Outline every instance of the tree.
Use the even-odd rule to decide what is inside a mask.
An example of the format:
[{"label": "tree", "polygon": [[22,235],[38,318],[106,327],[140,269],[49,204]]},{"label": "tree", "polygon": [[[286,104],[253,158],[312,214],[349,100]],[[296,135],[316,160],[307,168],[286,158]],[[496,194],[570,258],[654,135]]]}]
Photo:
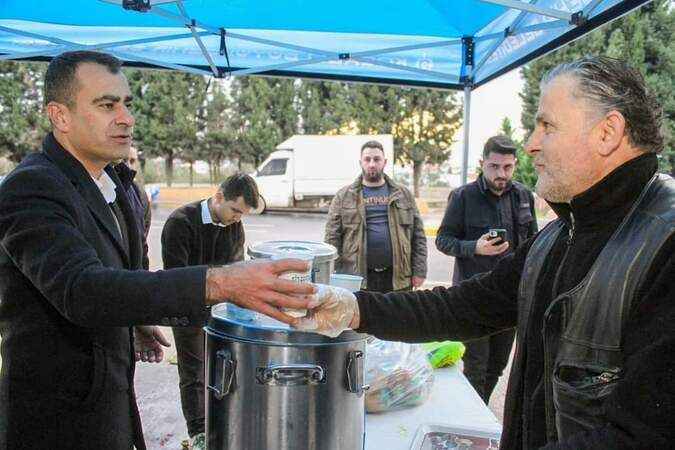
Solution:
[{"label": "tree", "polygon": [[213,82],[212,86],[210,99],[206,106],[205,125],[205,132],[202,145],[202,158],[209,162],[210,172],[210,179],[211,183],[217,183],[221,178],[220,168],[223,161],[231,156],[235,141],[235,130],[233,130],[231,105],[232,103],[218,82]]},{"label": "tree", "polygon": [[361,133],[370,134],[390,134],[401,113],[401,109],[403,105],[402,100],[410,90],[405,90],[401,88],[397,88],[365,84],[354,84],[350,86],[349,100],[349,104],[352,108],[351,115],[358,124]]},{"label": "tree", "polygon": [[198,137],[199,125],[199,110],[204,106],[206,91],[206,81],[204,77],[175,72],[129,70],[127,74],[132,92],[135,98],[134,107],[136,122],[134,139],[146,154],[164,158],[167,183],[171,187],[173,180],[173,166],[175,159],[179,158],[192,163],[196,160],[199,147]]},{"label": "tree", "polygon": [[298,111],[300,118],[302,131],[306,134],[324,134],[338,130],[347,125],[353,120],[354,109],[350,102],[350,87],[347,83],[300,80],[298,86]]},{"label": "tree", "polygon": [[397,153],[397,160],[413,164],[413,188],[415,197],[419,197],[419,188],[422,168],[426,163],[437,164],[446,161],[449,157],[455,134],[461,124],[461,118],[462,108],[458,103],[454,94],[442,91],[428,90],[409,90],[401,97],[401,106],[393,131]]},{"label": "tree", "polygon": [[42,93],[42,83],[46,68],[44,64],[8,62],[0,62],[0,153],[14,163],[18,163],[28,154],[40,150],[42,140],[50,128],[48,120],[42,109],[43,98]]},{"label": "tree", "polygon": [[593,32],[587,36],[525,66],[522,70],[525,81],[525,85],[521,97],[523,101],[522,123],[528,134],[533,130],[535,114],[540,93],[539,83],[542,77],[549,69],[562,62],[571,61],[585,55],[604,55],[624,59],[643,73],[650,89],[654,91],[664,107],[666,140],[665,150],[659,157],[661,170],[675,176],[675,150],[672,145],[675,134],[675,63],[675,11],[672,7],[672,2],[665,0],[657,0],[642,7],[638,10]]},{"label": "tree", "polygon": [[513,128],[509,118],[505,117],[501,124],[500,132],[510,138],[517,145],[517,158],[518,160],[514,174],[514,179],[524,184],[531,190],[533,190],[536,184],[537,176],[534,166],[532,157],[524,151],[524,144],[522,140],[517,139],[514,135],[515,129]]},{"label": "tree", "polygon": [[246,162],[257,165],[265,159],[275,148],[282,141],[297,131],[297,113],[295,109],[295,92],[293,86],[293,80],[283,79],[253,78],[236,78],[232,84],[233,110],[233,125],[236,132],[235,151],[241,169],[241,163]]}]

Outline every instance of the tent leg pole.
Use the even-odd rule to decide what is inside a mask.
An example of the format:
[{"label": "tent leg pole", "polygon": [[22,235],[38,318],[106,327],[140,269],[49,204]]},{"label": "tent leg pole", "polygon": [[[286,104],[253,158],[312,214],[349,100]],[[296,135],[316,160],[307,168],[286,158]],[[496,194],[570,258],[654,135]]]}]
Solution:
[{"label": "tent leg pole", "polygon": [[461,166],[461,185],[465,185],[467,183],[468,171],[469,147],[470,117],[471,93],[471,89],[468,85],[464,87],[463,122],[464,129],[463,138],[463,152]]}]

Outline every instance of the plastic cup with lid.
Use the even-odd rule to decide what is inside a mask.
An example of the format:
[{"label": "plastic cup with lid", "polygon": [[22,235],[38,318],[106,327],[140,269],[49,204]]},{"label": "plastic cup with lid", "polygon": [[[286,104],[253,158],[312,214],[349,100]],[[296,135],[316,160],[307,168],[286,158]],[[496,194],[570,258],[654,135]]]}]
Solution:
[{"label": "plastic cup with lid", "polygon": [[[308,262],[308,269],[305,271],[288,271],[281,274],[280,278],[299,283],[312,283],[312,268],[314,256],[310,251],[283,249],[271,256],[271,260],[292,259],[298,259]],[[281,308],[284,313],[293,317],[304,317],[307,313],[307,309],[301,309]]]}]

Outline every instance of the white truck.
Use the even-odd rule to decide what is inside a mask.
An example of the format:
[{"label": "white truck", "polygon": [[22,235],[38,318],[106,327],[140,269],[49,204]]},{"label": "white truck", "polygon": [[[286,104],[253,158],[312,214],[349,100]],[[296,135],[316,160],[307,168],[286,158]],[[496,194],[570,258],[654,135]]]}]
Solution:
[{"label": "white truck", "polygon": [[280,144],[276,148],[258,168],[254,175],[262,198],[261,206],[257,212],[262,212],[267,209],[326,211],[333,197],[339,189],[351,183],[362,172],[359,163],[361,145],[373,139],[382,144],[387,162],[385,173],[393,177],[394,156],[392,135],[295,135]]}]

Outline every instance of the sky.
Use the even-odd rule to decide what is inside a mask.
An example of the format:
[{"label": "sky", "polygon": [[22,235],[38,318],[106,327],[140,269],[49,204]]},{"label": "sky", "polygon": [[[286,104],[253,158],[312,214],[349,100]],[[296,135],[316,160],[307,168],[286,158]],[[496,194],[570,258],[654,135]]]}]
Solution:
[{"label": "sky", "polygon": [[[488,138],[499,133],[503,117],[509,117],[512,125],[516,130],[516,137],[521,138],[523,133],[521,123],[521,116],[522,102],[518,94],[521,92],[524,83],[518,68],[472,91],[471,96],[469,146],[469,169],[476,167],[483,145]],[[451,156],[451,167],[459,169],[461,165],[463,143],[463,126],[456,135],[457,141],[453,146]]]}]

